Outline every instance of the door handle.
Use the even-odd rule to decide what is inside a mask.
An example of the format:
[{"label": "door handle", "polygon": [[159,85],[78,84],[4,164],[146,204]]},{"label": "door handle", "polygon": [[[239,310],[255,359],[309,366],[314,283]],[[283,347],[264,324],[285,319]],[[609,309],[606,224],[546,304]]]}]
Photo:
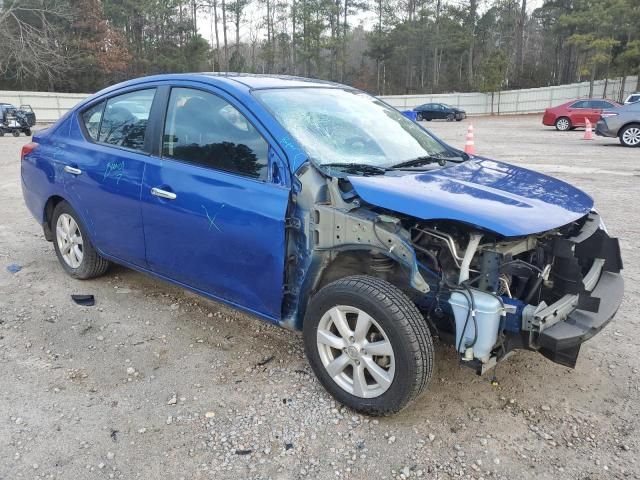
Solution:
[{"label": "door handle", "polygon": [[168,191],[155,187],[154,187],[152,188],[151,189],[151,194],[155,196],[171,200],[177,199],[177,195],[175,193]]},{"label": "door handle", "polygon": [[75,175],[79,175],[83,172],[80,169],[73,167],[67,165],[67,166],[64,167],[64,171],[71,174]]}]

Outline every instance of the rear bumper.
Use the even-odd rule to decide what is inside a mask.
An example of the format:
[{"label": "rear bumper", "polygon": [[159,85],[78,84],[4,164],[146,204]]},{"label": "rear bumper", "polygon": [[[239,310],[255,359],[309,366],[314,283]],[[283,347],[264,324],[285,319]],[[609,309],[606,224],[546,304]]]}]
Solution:
[{"label": "rear bumper", "polygon": [[540,333],[538,340],[540,352],[553,361],[574,368],[581,344],[590,339],[604,328],[614,317],[622,301],[624,290],[624,280],[619,273],[603,271],[597,283],[590,296],[599,299],[599,306],[596,312],[579,309],[572,311],[565,320],[557,323]]},{"label": "rear bumper", "polygon": [[556,116],[552,114],[548,113],[544,113],[542,121],[543,125],[548,126],[554,126],[555,124]]}]

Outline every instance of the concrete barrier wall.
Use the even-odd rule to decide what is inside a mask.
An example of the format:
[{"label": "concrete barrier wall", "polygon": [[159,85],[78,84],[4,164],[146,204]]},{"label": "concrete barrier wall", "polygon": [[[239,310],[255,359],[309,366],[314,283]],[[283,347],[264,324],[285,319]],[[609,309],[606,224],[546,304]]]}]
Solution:
[{"label": "concrete barrier wall", "polygon": [[[576,98],[588,96],[589,82],[582,82],[568,85],[496,92],[493,96],[493,113],[498,114],[521,114],[542,112],[546,108],[566,102]],[[41,92],[0,91],[0,102],[11,103],[17,106],[30,104],[36,114],[39,123],[50,123],[55,121],[79,102],[88,96],[88,94]],[[475,93],[456,93],[425,95],[402,95],[380,96],[388,103],[401,110],[408,110],[425,103],[443,103],[462,108],[470,115],[488,115],[492,113],[492,94]],[[606,98],[619,99],[622,82],[620,78],[608,80]],[[626,79],[623,98],[635,90],[637,83],[637,76],[631,76]],[[594,98],[603,98],[605,80],[599,80],[594,83]]]},{"label": "concrete barrier wall", "polygon": [[0,91],[0,102],[5,103],[10,103],[16,106],[25,105],[30,105],[35,112],[38,123],[50,123],[54,122],[79,102],[88,96],[88,94],[62,93],[42,92],[13,91]]},{"label": "concrete barrier wall", "polygon": [[[579,97],[587,97],[589,92],[589,82],[571,84],[557,86],[495,92],[493,96],[493,114],[515,114],[538,113],[549,107],[558,105]],[[403,95],[381,96],[386,102],[401,110],[410,109],[425,103],[443,103],[462,108],[470,115],[488,115],[492,113],[492,94],[476,93],[458,93],[423,95]],[[622,86],[621,77],[607,81],[601,80],[594,82],[593,98],[607,98],[615,100],[619,99]],[[626,80],[622,97],[624,98],[634,92],[637,85],[637,76],[628,76]],[[606,96],[604,93],[606,83]]]}]

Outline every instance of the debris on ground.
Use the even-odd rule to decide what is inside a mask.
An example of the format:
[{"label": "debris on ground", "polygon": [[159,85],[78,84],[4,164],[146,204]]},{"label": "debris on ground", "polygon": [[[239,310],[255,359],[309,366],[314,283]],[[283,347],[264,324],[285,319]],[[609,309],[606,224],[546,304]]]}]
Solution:
[{"label": "debris on ground", "polygon": [[94,306],[95,304],[95,299],[94,295],[90,294],[72,294],[71,297],[74,302],[79,305],[84,306]]},{"label": "debris on ground", "polygon": [[21,265],[14,263],[12,263],[6,267],[7,271],[8,271],[11,273],[16,273],[22,270],[23,267]]}]

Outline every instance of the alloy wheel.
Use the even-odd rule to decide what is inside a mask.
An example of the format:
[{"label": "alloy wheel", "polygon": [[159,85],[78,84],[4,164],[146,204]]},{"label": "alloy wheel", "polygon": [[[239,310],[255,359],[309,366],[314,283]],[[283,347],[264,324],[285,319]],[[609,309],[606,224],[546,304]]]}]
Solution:
[{"label": "alloy wheel", "polygon": [[636,146],[640,144],[640,127],[630,127],[625,130],[622,136],[623,141],[626,145],[631,146]]},{"label": "alloy wheel", "polygon": [[320,358],[327,372],[338,386],[350,394],[362,398],[373,398],[382,395],[392,384],[395,373],[395,358],[391,342],[379,324],[363,310],[348,306],[335,306],[325,313],[319,323],[317,333],[317,346]]},{"label": "alloy wheel", "polygon": [[71,215],[63,212],[58,218],[56,225],[56,237],[58,248],[63,259],[72,268],[77,268],[81,265],[83,257],[83,240],[81,232],[78,225]]},{"label": "alloy wheel", "polygon": [[558,130],[565,131],[569,129],[570,128],[570,124],[568,119],[564,118],[560,118],[556,123]]}]

